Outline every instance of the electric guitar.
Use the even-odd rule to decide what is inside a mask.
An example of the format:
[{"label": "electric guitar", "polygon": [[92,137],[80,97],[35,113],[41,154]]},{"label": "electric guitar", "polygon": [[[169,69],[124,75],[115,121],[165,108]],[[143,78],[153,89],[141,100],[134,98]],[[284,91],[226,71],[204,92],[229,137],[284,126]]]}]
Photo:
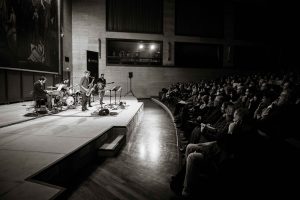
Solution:
[{"label": "electric guitar", "polygon": [[106,86],[106,85],[111,84],[115,83],[114,82],[110,82],[105,84],[99,82],[97,85],[99,89],[99,91],[103,91]]}]

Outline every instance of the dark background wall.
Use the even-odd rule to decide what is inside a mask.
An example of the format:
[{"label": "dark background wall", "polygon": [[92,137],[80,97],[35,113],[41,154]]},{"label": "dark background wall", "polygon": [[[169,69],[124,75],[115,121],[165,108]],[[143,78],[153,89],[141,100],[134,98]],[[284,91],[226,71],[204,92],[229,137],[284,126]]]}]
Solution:
[{"label": "dark background wall", "polygon": [[[125,94],[129,89],[128,73],[133,71],[133,90],[138,97],[147,97],[156,95],[160,89],[175,81],[196,81],[200,79],[208,79],[215,78],[221,75],[237,73],[246,73],[263,70],[264,71],[295,68],[299,65],[299,32],[297,31],[299,15],[296,6],[290,3],[275,3],[267,0],[259,1],[242,0],[224,1],[214,0],[212,4],[206,1],[162,0],[163,17],[156,16],[157,20],[163,18],[159,22],[155,33],[142,33],[141,30],[148,30],[149,27],[134,27],[132,23],[128,33],[120,27],[114,29],[107,27],[107,0],[64,0],[61,7],[61,30],[62,49],[60,63],[61,67],[59,74],[48,74],[48,84],[52,85],[59,81],[70,77],[72,84],[78,84],[83,71],[87,69],[86,58],[86,50],[99,52],[99,74],[105,73],[108,81],[113,81],[117,84],[122,86]],[[108,66],[106,60],[106,38],[162,41],[162,47],[163,61],[161,66]],[[1,68],[0,73],[0,103],[6,103],[31,99],[30,93],[34,80],[41,74],[37,72],[25,71],[15,71]],[[197,56],[204,59],[193,59]],[[128,18],[132,17],[128,11]]]},{"label": "dark background wall", "polygon": [[[147,97],[156,95],[161,88],[166,87],[175,81],[196,81],[200,79],[208,79],[215,78],[221,75],[236,73],[245,73],[262,70],[267,71],[292,67],[291,60],[295,60],[291,42],[296,40],[288,38],[291,34],[295,39],[296,20],[293,16],[297,13],[285,15],[281,13],[289,12],[289,5],[284,6],[267,1],[249,1],[245,0],[223,1],[214,0],[211,4],[206,1],[163,0],[163,33],[152,34],[154,33],[126,32],[121,28],[117,30],[107,30],[106,0],[87,0],[83,3],[78,0],[72,0],[73,58],[73,83],[78,83],[83,72],[86,68],[86,50],[96,51],[100,50],[101,58],[99,58],[99,73],[105,73],[108,80],[122,86],[125,94],[129,88],[128,72],[133,72],[133,90],[137,97]],[[163,66],[135,66],[121,65],[117,66],[107,65],[106,58],[107,47],[105,42],[106,38],[163,41]],[[101,40],[100,47],[97,40]],[[133,17],[128,13],[128,18]]]}]

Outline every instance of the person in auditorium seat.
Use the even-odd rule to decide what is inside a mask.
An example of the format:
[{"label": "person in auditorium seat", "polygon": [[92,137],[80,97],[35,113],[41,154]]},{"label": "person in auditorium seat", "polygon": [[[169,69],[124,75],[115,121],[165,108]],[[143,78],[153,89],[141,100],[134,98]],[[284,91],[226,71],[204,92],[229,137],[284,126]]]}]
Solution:
[{"label": "person in auditorium seat", "polygon": [[259,104],[254,113],[254,119],[256,120],[260,120],[262,118],[262,114],[265,113],[266,110],[269,105],[274,101],[276,96],[275,95],[275,94],[269,91],[264,91],[262,94],[262,98]]},{"label": "person in auditorium seat", "polygon": [[221,112],[224,114],[220,116],[220,117],[216,122],[212,124],[208,124],[202,123],[195,127],[191,134],[190,138],[189,139],[189,143],[195,143],[212,141],[217,139],[223,135],[223,134],[228,132],[228,128],[229,124],[232,120],[233,115],[234,111],[234,105],[230,102],[224,102],[221,107]]},{"label": "person in auditorium seat", "polygon": [[297,108],[295,104],[296,100],[295,95],[293,90],[288,89],[282,91],[279,96],[277,100],[274,101],[263,111],[259,120],[257,120],[259,129],[261,131],[268,136],[274,139],[282,139],[287,138],[294,134],[298,127],[299,121],[299,117],[297,117],[299,114]]},{"label": "person in auditorium seat", "polygon": [[185,172],[182,195],[188,197],[206,192],[204,188],[211,189],[213,192],[215,188],[210,188],[213,186],[217,187],[217,183],[212,178],[223,169],[225,163],[234,159],[240,163],[243,159],[247,160],[252,151],[251,146],[254,145],[255,137],[254,138],[255,129],[249,116],[247,109],[241,108],[234,111],[234,120],[229,126],[228,134],[226,134],[217,140],[209,142],[194,144],[189,144],[186,149],[186,155]]}]

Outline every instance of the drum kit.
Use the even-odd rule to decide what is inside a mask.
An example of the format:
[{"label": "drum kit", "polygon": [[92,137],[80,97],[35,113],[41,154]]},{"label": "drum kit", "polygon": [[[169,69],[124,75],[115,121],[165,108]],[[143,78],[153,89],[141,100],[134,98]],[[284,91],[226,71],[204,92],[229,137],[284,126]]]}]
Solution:
[{"label": "drum kit", "polygon": [[66,84],[62,84],[60,83],[53,86],[49,86],[46,88],[51,90],[46,90],[47,92],[51,97],[52,104],[54,108],[60,107],[61,109],[63,105],[64,106],[67,106],[67,108],[76,108],[78,104],[79,106],[81,103],[81,94],[79,90],[75,90],[75,87],[78,86],[77,84],[73,86],[67,86]]}]

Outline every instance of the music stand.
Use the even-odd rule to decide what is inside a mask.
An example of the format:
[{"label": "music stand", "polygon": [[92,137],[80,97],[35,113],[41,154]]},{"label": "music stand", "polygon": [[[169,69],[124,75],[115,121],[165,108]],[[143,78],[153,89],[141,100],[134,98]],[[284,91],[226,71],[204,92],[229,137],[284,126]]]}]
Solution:
[{"label": "music stand", "polygon": [[115,93],[115,106],[116,104],[116,92],[120,90],[121,88],[121,86],[116,86],[112,89]]},{"label": "music stand", "polygon": [[112,107],[111,98],[111,91],[115,91],[116,86],[113,87],[109,89],[110,95],[110,102],[109,107]]},{"label": "music stand", "polygon": [[120,92],[119,105],[121,101],[122,88],[121,86],[120,88]]}]

